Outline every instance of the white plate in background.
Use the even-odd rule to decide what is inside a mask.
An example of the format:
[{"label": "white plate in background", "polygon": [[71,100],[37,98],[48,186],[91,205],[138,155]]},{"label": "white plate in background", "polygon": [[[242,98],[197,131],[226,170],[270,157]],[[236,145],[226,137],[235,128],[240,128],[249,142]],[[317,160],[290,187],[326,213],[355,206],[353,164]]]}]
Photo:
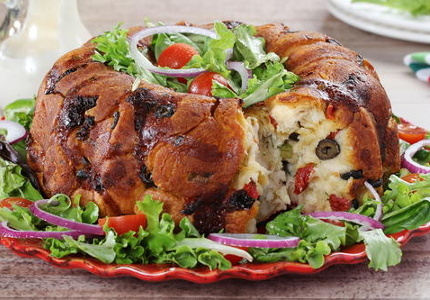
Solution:
[{"label": "white plate in background", "polygon": [[430,16],[424,16],[414,17],[406,13],[393,9],[388,8],[383,6],[366,3],[352,3],[351,0],[328,0],[328,9],[332,15],[344,22],[352,26],[366,31],[385,36],[403,40],[430,44]]}]

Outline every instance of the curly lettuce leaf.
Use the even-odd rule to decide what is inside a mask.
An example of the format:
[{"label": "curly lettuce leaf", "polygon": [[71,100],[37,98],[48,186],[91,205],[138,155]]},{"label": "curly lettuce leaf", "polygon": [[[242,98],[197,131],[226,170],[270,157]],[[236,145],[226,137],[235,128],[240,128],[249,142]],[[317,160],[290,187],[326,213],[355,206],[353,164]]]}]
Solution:
[{"label": "curly lettuce leaf", "polygon": [[4,207],[0,208],[0,221],[7,221],[9,226],[17,230],[27,230],[31,231],[34,230],[38,230],[38,226],[41,222],[41,220],[37,218],[30,212],[28,208],[22,207],[16,205],[11,209]]},{"label": "curly lettuce leaf", "polygon": [[400,263],[402,255],[402,252],[400,248],[400,244],[390,237],[387,237],[381,229],[375,229],[377,230],[363,231],[359,231],[360,235],[363,240],[365,247],[366,254],[369,260],[369,267],[370,267],[376,270],[380,270],[387,271],[388,267],[396,265]]},{"label": "curly lettuce leaf", "polygon": [[252,248],[251,253],[257,261],[268,262],[273,262],[285,260],[290,261],[295,261],[304,263],[308,263],[314,268],[318,268],[322,266],[324,262],[324,256],[339,249],[341,245],[345,245],[347,240],[347,227],[336,226],[311,217],[302,215],[299,207],[290,211],[280,214],[266,225],[266,229],[269,234],[274,234],[282,236],[298,236],[301,240],[296,248],[267,249],[261,248]]},{"label": "curly lettuce leaf", "polygon": [[[131,231],[122,235],[118,235],[106,227],[106,237],[98,239],[86,239],[82,236],[76,240],[66,236],[64,240],[52,239],[46,239],[44,246],[50,250],[52,255],[56,257],[63,257],[70,254],[82,253],[98,259],[106,263],[130,264],[135,263],[145,264],[150,263],[173,263],[185,268],[191,268],[197,265],[204,265],[212,269],[218,268],[227,269],[231,267],[230,262],[218,251],[205,247],[205,243],[201,242],[201,236],[189,220],[185,218],[180,221],[179,226],[176,226],[171,216],[163,211],[163,203],[153,200],[149,195],[142,200],[137,202],[137,208],[147,216],[147,227],[136,232]],[[61,212],[65,207],[68,211],[67,204],[59,204]],[[194,244],[186,243],[187,239],[193,240]]]}]

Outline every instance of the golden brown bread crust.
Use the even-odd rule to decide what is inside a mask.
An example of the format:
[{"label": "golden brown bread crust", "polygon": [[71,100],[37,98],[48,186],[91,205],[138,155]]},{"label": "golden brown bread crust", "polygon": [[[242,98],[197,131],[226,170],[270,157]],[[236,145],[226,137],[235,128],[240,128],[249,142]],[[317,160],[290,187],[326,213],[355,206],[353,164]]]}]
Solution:
[{"label": "golden brown bread crust", "polygon": [[233,178],[242,161],[244,153],[242,148],[243,130],[241,124],[243,117],[238,99],[216,99],[197,95],[176,93],[169,89],[142,82],[137,90],[132,91],[133,78],[92,60],[93,47],[88,45],[64,56],[54,65],[42,84],[37,99],[36,111],[29,144],[29,162],[37,174],[47,196],[57,193],[64,193],[70,195],[81,194],[83,202],[95,200],[104,215],[112,215],[132,213],[136,201],[142,199],[148,189],[155,185],[168,196],[163,201],[182,199],[182,205],[166,203],[166,209],[175,215],[189,215],[203,223],[199,229],[213,231],[224,227],[224,219],[218,216],[212,225],[210,218],[199,213],[206,205],[216,206],[219,215],[226,213],[223,204]]},{"label": "golden brown bread crust", "polygon": [[[383,166],[382,172],[387,174],[396,172],[401,164],[398,149],[397,127],[392,117],[390,101],[384,90],[372,65],[357,53],[345,47],[341,46],[339,42],[321,33],[301,31],[292,31],[281,24],[267,24],[257,28],[258,35],[264,38],[266,42],[267,51],[272,51],[284,58],[288,58],[285,64],[288,70],[292,71],[300,77],[300,82],[292,89],[293,93],[298,89],[305,87],[315,90],[320,95],[315,98],[320,98],[337,106],[346,106],[351,111],[357,111],[363,107],[370,115],[378,136],[378,145],[361,133],[362,140],[359,144],[366,142],[366,146],[371,153],[377,153],[379,148]],[[371,163],[363,156],[362,164],[372,169]],[[368,126],[366,123],[361,126]]]},{"label": "golden brown bread crust", "polygon": [[[230,232],[245,232],[259,212],[259,203],[245,195],[242,190],[233,189],[232,184],[243,166],[247,154],[244,145],[246,112],[242,111],[239,99],[218,99],[197,95],[177,93],[167,88],[142,82],[135,91],[131,89],[135,78],[92,60],[95,45],[89,43],[61,57],[45,77],[37,95],[36,110],[28,145],[28,159],[30,166],[34,169],[47,196],[59,193],[82,196],[82,202],[95,201],[104,215],[133,214],[135,202],[148,195],[164,202],[164,210],[170,213],[176,222],[187,215],[201,232],[213,232],[224,228]],[[350,155],[351,167],[362,170],[364,176],[350,182],[346,196],[350,200],[363,194],[363,180],[378,181],[387,173],[396,171],[399,166],[396,125],[392,122],[388,99],[371,65],[353,51],[341,46],[332,39],[322,34],[310,32],[292,32],[281,24],[257,26],[258,34],[266,39],[267,50],[287,58],[286,67],[301,77],[300,82],[290,91],[278,95],[248,110],[264,109],[282,105],[289,107],[309,103],[325,112],[330,106],[338,130],[348,130],[348,141],[354,149]]]}]

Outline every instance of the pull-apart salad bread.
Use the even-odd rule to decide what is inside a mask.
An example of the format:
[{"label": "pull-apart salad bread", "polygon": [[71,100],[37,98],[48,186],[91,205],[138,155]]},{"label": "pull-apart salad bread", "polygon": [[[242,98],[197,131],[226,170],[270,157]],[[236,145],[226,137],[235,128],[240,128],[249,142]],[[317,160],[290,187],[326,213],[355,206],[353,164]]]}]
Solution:
[{"label": "pull-apart salad bread", "polygon": [[[183,23],[175,25],[148,24],[144,27],[123,28],[119,25],[59,58],[43,79],[35,100],[18,100],[5,108],[6,120],[0,120],[0,127],[18,128],[14,120],[25,125],[14,136],[25,136],[25,126],[29,131],[25,147],[11,138],[12,130],[0,134],[0,174],[5,179],[0,188],[0,238],[38,238],[44,251],[57,258],[73,255],[91,256],[109,264],[168,264],[185,268],[206,267],[225,270],[236,264],[290,261],[308,264],[313,269],[322,269],[328,254],[362,242],[371,268],[385,270],[401,261],[400,242],[389,235],[430,225],[430,158],[428,132],[392,115],[389,100],[371,64],[357,53],[322,33],[292,30],[282,24],[252,25],[229,21],[200,26]],[[400,129],[414,129],[402,137]]]},{"label": "pull-apart salad bread", "polygon": [[[372,66],[358,54],[323,34],[312,32],[295,32],[280,24],[256,26],[257,47],[264,47],[267,53],[248,54],[254,61],[244,62],[247,72],[254,66],[256,77],[265,69],[276,68],[282,63],[290,73],[276,80],[287,81],[291,88],[276,86],[278,94],[263,96],[251,105],[239,97],[241,86],[229,85],[228,97],[209,96],[175,90],[173,84],[165,86],[143,79],[137,82],[134,75],[94,59],[94,53],[103,52],[97,49],[97,39],[61,57],[46,76],[39,90],[28,150],[29,163],[48,197],[61,192],[68,195],[82,195],[82,202],[94,201],[105,215],[110,216],[133,213],[136,201],[148,194],[164,203],[164,209],[177,220],[186,215],[201,232],[256,232],[257,224],[286,209],[302,204],[304,212],[323,211],[345,211],[358,206],[367,190],[364,185],[365,180],[380,190],[385,177],[399,169],[398,139],[389,101]],[[139,41],[138,48],[157,64],[157,44],[149,37]],[[230,60],[247,58],[248,53],[239,49]],[[223,70],[233,77],[235,71],[214,65],[213,71]],[[240,32],[236,23],[226,22],[227,26]],[[140,30],[134,27],[128,34]]]}]

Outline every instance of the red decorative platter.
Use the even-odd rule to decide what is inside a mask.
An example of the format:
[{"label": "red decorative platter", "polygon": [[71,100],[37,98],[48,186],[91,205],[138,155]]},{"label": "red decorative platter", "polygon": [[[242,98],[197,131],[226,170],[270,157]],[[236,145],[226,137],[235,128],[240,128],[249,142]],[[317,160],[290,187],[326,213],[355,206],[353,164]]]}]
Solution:
[{"label": "red decorative platter", "polygon": [[[340,264],[357,264],[367,260],[363,244],[357,244],[338,252],[334,252],[327,256],[324,265],[320,268],[314,269],[307,264],[291,262],[265,263],[250,263],[234,266],[230,269],[222,271],[220,270],[210,270],[206,268],[186,269],[164,264],[154,264],[142,265],[132,264],[128,265],[110,264],[105,264],[97,260],[86,257],[71,256],[60,259],[51,257],[48,251],[41,246],[40,240],[7,238],[0,238],[0,243],[12,250],[15,254],[25,257],[39,258],[57,267],[73,269],[73,268],[86,270],[98,276],[107,277],[132,276],[145,281],[164,281],[176,279],[180,279],[198,283],[209,283],[230,278],[237,278],[249,280],[264,280],[284,274],[311,274],[320,272],[333,265]],[[392,235],[401,245],[405,245],[412,237],[424,235],[430,232],[430,222],[414,230],[406,230]]]}]

